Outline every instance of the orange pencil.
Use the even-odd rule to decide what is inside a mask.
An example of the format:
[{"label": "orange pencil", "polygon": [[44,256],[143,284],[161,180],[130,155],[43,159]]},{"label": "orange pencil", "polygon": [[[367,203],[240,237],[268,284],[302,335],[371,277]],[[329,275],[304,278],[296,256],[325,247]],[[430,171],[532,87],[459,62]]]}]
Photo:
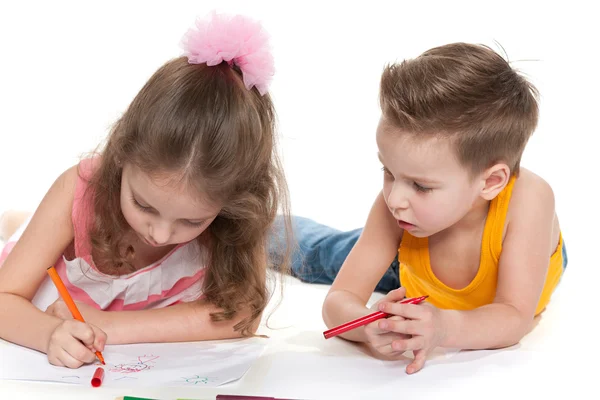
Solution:
[{"label": "orange pencil", "polygon": [[[67,289],[54,267],[51,267],[46,270],[56,287],[60,295],[70,311],[73,316],[73,318],[81,322],[85,322],[75,303],[69,293]],[[103,365],[105,365],[105,362],[102,353],[99,351],[94,352],[98,358]]]}]

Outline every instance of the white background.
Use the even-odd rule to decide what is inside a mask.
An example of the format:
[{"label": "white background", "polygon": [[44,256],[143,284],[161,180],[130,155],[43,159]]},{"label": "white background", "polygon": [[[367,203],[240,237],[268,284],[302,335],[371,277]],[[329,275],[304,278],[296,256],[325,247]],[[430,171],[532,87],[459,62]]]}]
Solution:
[{"label": "white background", "polygon": [[570,262],[554,307],[559,307],[572,335],[564,345],[570,351],[564,362],[579,369],[591,359],[593,333],[587,328],[594,317],[594,293],[600,270],[597,252],[598,200],[598,100],[598,41],[597,15],[584,1],[570,1],[558,6],[540,2],[462,2],[372,1],[358,3],[325,1],[271,2],[239,1],[134,1],[71,2],[53,1],[1,2],[0,12],[0,211],[11,208],[33,210],[55,178],[87,152],[93,150],[151,74],[168,59],[181,55],[180,39],[198,16],[204,16],[212,10],[244,14],[261,21],[271,35],[277,72],[271,90],[278,113],[283,158],[290,187],[293,212],[345,230],[361,226],[382,183],[373,134],[379,117],[377,85],[384,64],[416,56],[431,47],[457,41],[483,43],[501,52],[503,47],[514,66],[527,75],[541,92],[541,114],[538,128],[525,151],[522,165],[538,173],[552,185]]}]

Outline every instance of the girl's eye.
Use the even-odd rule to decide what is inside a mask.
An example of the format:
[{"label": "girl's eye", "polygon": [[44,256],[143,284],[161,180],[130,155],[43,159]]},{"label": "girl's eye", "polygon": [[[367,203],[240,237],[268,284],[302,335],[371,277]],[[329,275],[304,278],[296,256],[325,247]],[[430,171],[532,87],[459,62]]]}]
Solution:
[{"label": "girl's eye", "polygon": [[202,226],[205,222],[206,221],[194,222],[187,220],[183,220],[184,224],[185,224],[191,227],[196,228]]},{"label": "girl's eye", "polygon": [[151,213],[153,210],[153,208],[151,207],[142,206],[134,197],[131,197],[132,201],[135,206],[142,211],[145,212]]}]

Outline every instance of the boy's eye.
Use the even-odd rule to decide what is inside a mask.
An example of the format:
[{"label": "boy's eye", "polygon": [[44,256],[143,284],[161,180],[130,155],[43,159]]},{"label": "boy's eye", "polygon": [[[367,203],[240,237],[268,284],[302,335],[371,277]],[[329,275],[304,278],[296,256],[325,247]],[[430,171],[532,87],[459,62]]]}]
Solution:
[{"label": "boy's eye", "polygon": [[385,166],[380,169],[384,172],[384,175],[391,176],[393,175],[391,173]]},{"label": "boy's eye", "polygon": [[415,182],[414,181],[414,186],[417,191],[425,193],[430,192],[434,189],[430,188],[421,185]]}]

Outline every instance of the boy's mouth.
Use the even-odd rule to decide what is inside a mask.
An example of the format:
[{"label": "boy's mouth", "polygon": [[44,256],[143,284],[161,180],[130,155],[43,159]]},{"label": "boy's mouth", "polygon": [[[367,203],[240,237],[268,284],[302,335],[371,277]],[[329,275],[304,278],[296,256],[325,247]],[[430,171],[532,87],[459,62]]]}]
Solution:
[{"label": "boy's mouth", "polygon": [[415,228],[416,226],[412,224],[402,220],[397,220],[398,225],[403,229],[409,231]]}]

